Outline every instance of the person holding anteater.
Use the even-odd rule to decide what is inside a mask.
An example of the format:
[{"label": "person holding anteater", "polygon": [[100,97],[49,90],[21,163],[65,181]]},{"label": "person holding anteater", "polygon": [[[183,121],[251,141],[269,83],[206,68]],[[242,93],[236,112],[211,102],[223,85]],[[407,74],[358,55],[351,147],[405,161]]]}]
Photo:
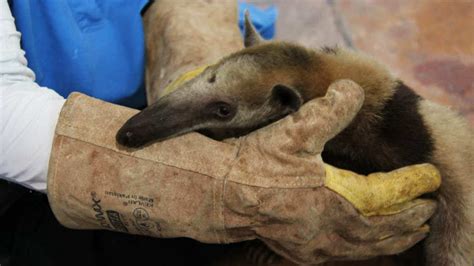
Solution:
[{"label": "person holding anteater", "polygon": [[[334,260],[359,259],[400,252],[414,245],[429,233],[424,225],[436,209],[435,201],[413,199],[420,195],[435,190],[439,185],[439,174],[431,165],[421,165],[400,169],[387,174],[404,181],[396,185],[418,188],[401,195],[386,185],[387,192],[394,191],[390,196],[367,203],[367,192],[374,189],[368,184],[353,192],[354,198],[344,192],[344,177],[354,175],[349,172],[325,166],[319,156],[325,143],[348,124],[361,106],[364,96],[362,90],[353,82],[343,81],[331,84],[326,97],[308,102],[296,113],[280,121],[241,138],[218,142],[195,133],[152,145],[140,150],[129,149],[116,143],[115,134],[121,125],[137,111],[74,93],[66,101],[53,90],[39,87],[20,47],[20,35],[16,29],[6,1],[1,1],[0,26],[2,117],[2,148],[0,177],[48,194],[51,207],[58,221],[66,227],[78,229],[102,229],[162,238],[189,237],[205,243],[228,243],[254,239],[260,239],[278,254],[298,263],[318,263]],[[358,178],[379,184],[385,180],[378,174]],[[413,171],[425,178],[410,178]],[[318,117],[311,116],[315,112],[325,114]]]}]

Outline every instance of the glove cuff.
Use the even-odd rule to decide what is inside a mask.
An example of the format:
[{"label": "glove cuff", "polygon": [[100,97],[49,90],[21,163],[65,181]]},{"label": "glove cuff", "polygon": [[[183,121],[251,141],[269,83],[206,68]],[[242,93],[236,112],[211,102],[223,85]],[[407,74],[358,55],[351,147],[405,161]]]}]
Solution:
[{"label": "glove cuff", "polygon": [[77,229],[103,229],[161,237],[189,237],[205,242],[219,243],[225,241],[223,218],[222,193],[224,180],[237,153],[237,146],[214,141],[197,134],[190,134],[163,142],[153,144],[139,150],[124,148],[115,142],[115,134],[121,125],[137,111],[74,93],[68,99],[61,112],[57,126],[50,161],[48,180],[48,197],[53,212],[60,223],[67,227]]}]

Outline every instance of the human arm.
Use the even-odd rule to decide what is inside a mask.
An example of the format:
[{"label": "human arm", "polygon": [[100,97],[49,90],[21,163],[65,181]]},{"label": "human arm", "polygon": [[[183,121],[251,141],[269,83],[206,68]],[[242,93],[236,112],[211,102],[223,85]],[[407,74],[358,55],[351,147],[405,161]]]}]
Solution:
[{"label": "human arm", "polygon": [[0,0],[0,7],[0,115],[0,123],[1,127],[0,146],[1,151],[0,162],[0,178],[16,183],[37,191],[46,192],[46,178],[48,170],[48,165],[55,128],[60,111],[64,103],[65,99],[49,88],[40,87],[35,81],[35,75],[28,67],[24,52],[20,46],[20,33],[16,30],[13,18],[6,0]]}]

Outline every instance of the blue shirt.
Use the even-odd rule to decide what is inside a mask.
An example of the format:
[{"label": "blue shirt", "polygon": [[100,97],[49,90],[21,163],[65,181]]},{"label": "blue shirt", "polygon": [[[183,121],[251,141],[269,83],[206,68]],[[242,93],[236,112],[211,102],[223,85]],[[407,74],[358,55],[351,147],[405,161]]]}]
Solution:
[{"label": "blue shirt", "polygon": [[[144,85],[144,66],[145,58],[144,35],[141,17],[141,11],[149,0],[15,0],[10,3],[12,12],[16,21],[16,26],[22,34],[22,46],[25,51],[29,67],[36,73],[36,82],[41,85],[55,90],[65,98],[73,91],[78,91],[103,100],[135,108],[143,108],[146,104],[146,99]],[[261,10],[245,4],[239,4],[240,26],[242,30],[243,13],[245,9],[249,9],[256,28],[267,38],[273,37],[276,17],[276,8],[271,7],[266,10]]]}]

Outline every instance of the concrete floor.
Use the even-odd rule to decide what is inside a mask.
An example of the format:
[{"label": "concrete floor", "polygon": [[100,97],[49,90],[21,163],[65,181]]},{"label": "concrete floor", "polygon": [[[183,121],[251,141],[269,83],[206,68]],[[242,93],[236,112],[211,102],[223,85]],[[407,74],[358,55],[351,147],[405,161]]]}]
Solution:
[{"label": "concrete floor", "polygon": [[276,32],[276,39],[291,41],[315,48],[325,45],[336,45],[355,48],[375,57],[390,68],[394,74],[424,97],[439,103],[450,106],[466,117],[474,126],[474,1],[458,0],[297,0],[250,0],[249,2],[262,6],[273,4],[277,6],[279,10]]}]

